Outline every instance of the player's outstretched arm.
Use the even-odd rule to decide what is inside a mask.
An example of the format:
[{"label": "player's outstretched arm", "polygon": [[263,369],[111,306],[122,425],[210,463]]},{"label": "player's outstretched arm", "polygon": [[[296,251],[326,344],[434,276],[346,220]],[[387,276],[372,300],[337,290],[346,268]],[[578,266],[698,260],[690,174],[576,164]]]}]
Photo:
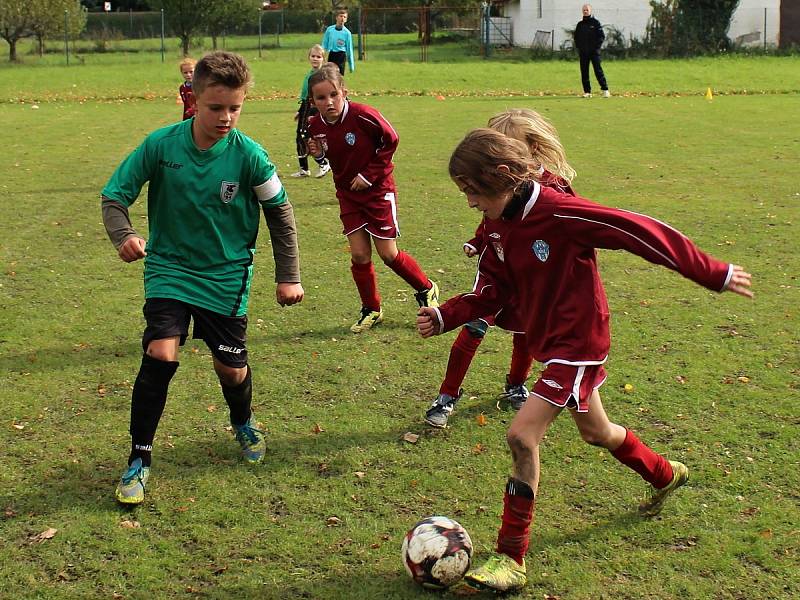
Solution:
[{"label": "player's outstretched arm", "polygon": [[276,291],[276,299],[279,305],[284,306],[289,306],[301,302],[304,297],[304,291],[302,285],[299,283],[291,283],[283,282],[277,284]]},{"label": "player's outstretched arm", "polygon": [[424,339],[440,333],[439,328],[439,321],[434,308],[428,307],[423,307],[419,309],[417,319],[416,321],[418,332]]},{"label": "player's outstretched arm", "polygon": [[732,275],[724,291],[730,291],[748,298],[753,298],[754,295],[751,289],[751,274],[743,270],[743,268],[737,265],[732,265]]}]

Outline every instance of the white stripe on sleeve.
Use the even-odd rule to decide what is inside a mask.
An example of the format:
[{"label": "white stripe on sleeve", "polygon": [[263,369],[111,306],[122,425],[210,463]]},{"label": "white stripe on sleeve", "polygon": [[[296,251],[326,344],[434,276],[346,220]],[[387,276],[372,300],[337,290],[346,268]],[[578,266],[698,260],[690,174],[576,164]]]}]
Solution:
[{"label": "white stripe on sleeve", "polygon": [[253,190],[258,200],[262,202],[270,200],[279,194],[283,188],[282,184],[276,172],[275,174],[263,183],[253,188]]}]

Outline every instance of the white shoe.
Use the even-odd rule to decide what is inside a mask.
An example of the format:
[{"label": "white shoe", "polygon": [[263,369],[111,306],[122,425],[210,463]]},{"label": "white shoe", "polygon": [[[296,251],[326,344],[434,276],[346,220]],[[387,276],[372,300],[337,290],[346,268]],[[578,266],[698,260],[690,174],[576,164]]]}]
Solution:
[{"label": "white shoe", "polygon": [[592,94],[588,92],[585,92],[583,95],[584,98],[591,98],[592,96]]},{"label": "white shoe", "polygon": [[300,169],[298,172],[291,174],[291,177],[296,178],[300,178],[309,177],[310,175],[310,171],[308,170]]},{"label": "white shoe", "polygon": [[316,178],[321,178],[325,176],[331,169],[330,164],[326,162],[320,166],[319,170],[315,175]]},{"label": "white shoe", "polygon": [[611,96],[610,91],[608,90],[603,90],[602,93],[602,97],[607,98]]}]

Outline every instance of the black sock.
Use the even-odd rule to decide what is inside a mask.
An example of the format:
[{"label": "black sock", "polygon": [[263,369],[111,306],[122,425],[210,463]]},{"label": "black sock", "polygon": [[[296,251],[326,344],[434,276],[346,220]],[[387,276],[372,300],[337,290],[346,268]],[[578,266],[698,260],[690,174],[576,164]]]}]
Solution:
[{"label": "black sock", "polygon": [[327,158],[321,158],[313,157],[316,163],[321,167],[322,167],[328,164],[328,162]]},{"label": "black sock", "polygon": [[137,458],[141,458],[144,466],[150,466],[153,440],[157,427],[165,406],[169,383],[178,368],[179,362],[175,361],[162,361],[145,354],[142,359],[141,366],[134,385],[132,396],[130,424],[130,432],[132,440],[132,447],[128,462],[130,464]]},{"label": "black sock", "polygon": [[304,156],[305,157],[298,157],[299,163],[301,169],[307,171],[309,170],[309,167],[308,158]]},{"label": "black sock", "polygon": [[249,419],[251,415],[252,385],[251,371],[248,364],[246,375],[243,381],[235,387],[227,386],[221,382],[223,395],[230,409],[230,418],[232,426],[240,426],[245,424]]}]

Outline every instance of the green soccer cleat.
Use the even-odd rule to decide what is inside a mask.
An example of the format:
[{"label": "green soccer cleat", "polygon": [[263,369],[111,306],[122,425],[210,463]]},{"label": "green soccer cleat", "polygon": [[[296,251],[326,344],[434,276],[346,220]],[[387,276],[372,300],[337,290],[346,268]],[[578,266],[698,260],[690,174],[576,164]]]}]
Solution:
[{"label": "green soccer cleat", "polygon": [[668,485],[662,488],[656,488],[651,485],[648,490],[645,497],[639,504],[638,511],[641,516],[650,517],[658,515],[661,511],[665,502],[669,495],[688,481],[689,473],[687,466],[680,462],[674,461],[669,461],[673,471],[673,479]]},{"label": "green soccer cleat", "polygon": [[526,568],[524,561],[521,566],[512,558],[505,554],[495,553],[480,567],[467,572],[464,579],[467,584],[475,589],[502,592],[518,590],[524,587],[527,583]]},{"label": "green soccer cleat", "polygon": [[123,474],[117,487],[115,493],[117,501],[123,504],[132,505],[140,504],[144,501],[146,484],[150,473],[150,467],[143,466],[141,458],[136,458],[129,466]]},{"label": "green soccer cleat", "polygon": [[420,307],[439,307],[439,289],[437,284],[431,280],[431,286],[429,289],[420,291],[415,294],[415,298]]},{"label": "green soccer cleat", "polygon": [[361,315],[357,322],[350,327],[351,332],[356,333],[360,333],[370,329],[374,326],[382,322],[383,318],[383,314],[382,310],[375,311],[365,307],[361,309]]},{"label": "green soccer cleat", "polygon": [[266,452],[265,432],[256,428],[253,415],[250,418],[244,425],[239,426],[233,425],[235,436],[241,447],[243,456],[246,461],[252,464],[261,462]]}]

